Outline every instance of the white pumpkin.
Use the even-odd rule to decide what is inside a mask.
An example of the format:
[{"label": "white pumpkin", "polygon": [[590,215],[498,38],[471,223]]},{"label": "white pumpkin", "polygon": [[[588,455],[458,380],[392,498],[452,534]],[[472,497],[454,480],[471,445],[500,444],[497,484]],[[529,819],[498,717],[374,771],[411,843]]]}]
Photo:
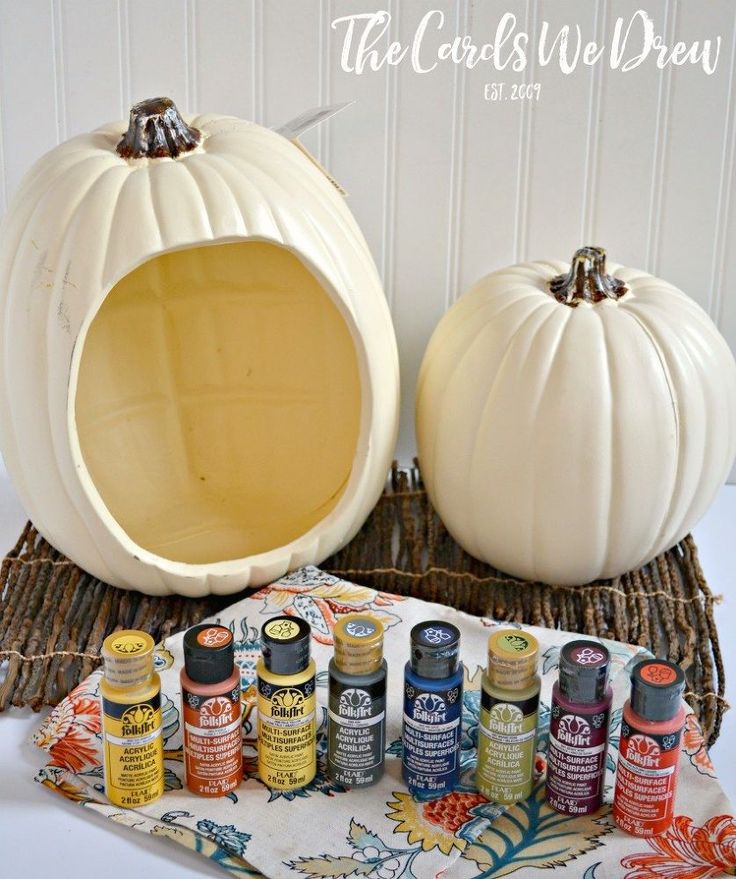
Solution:
[{"label": "white pumpkin", "polygon": [[273,580],[292,568],[321,561],[355,535],[382,491],[395,445],[398,409],[398,356],[387,305],[368,247],[340,194],[296,145],[270,130],[233,117],[202,115],[183,121],[169,99],[154,99],[134,106],[129,127],[117,122],[64,143],[39,160],[25,178],[4,220],[0,250],[2,345],[0,385],[0,439],[6,464],[31,520],[53,545],[94,575],[113,584],[152,593],[226,593]]},{"label": "white pumpkin", "polygon": [[420,465],[430,499],[453,537],[471,554],[516,577],[553,583],[580,584],[634,570],[686,536],[703,514],[724,481],[736,451],[736,364],[726,343],[702,308],[675,287],[639,270],[614,266],[615,278],[606,274],[604,252],[598,247],[577,251],[571,268],[562,262],[533,262],[496,271],[477,282],[443,317],[428,344],[418,381],[416,421]]}]

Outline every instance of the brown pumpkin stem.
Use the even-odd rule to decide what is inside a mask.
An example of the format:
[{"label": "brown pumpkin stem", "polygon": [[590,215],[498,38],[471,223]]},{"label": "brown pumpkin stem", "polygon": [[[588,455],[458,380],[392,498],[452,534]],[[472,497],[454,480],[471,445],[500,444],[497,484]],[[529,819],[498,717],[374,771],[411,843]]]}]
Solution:
[{"label": "brown pumpkin stem", "polygon": [[140,101],[131,108],[129,126],[116,148],[119,155],[124,158],[177,158],[180,154],[196,148],[201,141],[201,132],[185,123],[173,101],[165,96]]},{"label": "brown pumpkin stem", "polygon": [[555,277],[549,283],[551,292],[559,302],[575,307],[582,301],[597,302],[607,299],[618,300],[629,290],[623,281],[606,273],[606,252],[602,247],[588,246],[578,249],[574,254],[569,272]]}]

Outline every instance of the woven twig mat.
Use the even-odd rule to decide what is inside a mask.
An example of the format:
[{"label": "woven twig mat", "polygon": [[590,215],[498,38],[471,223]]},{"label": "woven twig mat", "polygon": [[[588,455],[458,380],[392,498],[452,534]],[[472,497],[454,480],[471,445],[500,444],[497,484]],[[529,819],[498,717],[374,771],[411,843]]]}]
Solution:
[{"label": "woven twig mat", "polygon": [[[568,630],[639,644],[684,666],[689,684],[686,697],[698,716],[710,745],[716,740],[726,705],[724,672],[713,613],[715,600],[703,576],[694,541],[690,536],[646,566],[621,577],[578,588],[517,581],[470,557],[453,541],[431,507],[416,468],[408,472],[394,467],[390,484],[363,529],[349,545],[321,565],[324,570],[371,587],[447,604],[477,615]],[[44,540],[29,523],[1,565],[0,660],[8,659],[5,679],[0,688],[0,707],[29,705],[36,710],[57,703],[100,662],[99,652],[104,636],[117,628],[139,628],[150,632],[157,640],[189,626],[242,597],[233,595],[193,599],[178,597],[155,598],[113,588],[81,570]]]}]

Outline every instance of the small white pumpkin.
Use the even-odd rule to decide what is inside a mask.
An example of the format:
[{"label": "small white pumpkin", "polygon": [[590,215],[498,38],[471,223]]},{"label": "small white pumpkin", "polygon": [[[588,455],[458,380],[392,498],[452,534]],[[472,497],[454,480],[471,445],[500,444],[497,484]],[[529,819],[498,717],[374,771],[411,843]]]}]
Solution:
[{"label": "small white pumpkin", "polygon": [[0,439],[6,464],[28,514],[46,539],[89,572],[111,583],[151,593],[226,593],[270,581],[295,567],[321,561],[355,535],[382,491],[394,449],[398,410],[398,362],[393,329],[379,278],[365,241],[342,198],[320,170],[293,143],[263,127],[231,117],[206,114],[184,121],[169,99],[152,99],[132,107],[129,128],[118,122],[65,142],[42,158],[27,174],[4,220],[0,250],[0,318],[3,342],[0,363]]},{"label": "small white pumpkin", "polygon": [[608,276],[602,248],[583,248],[576,253],[571,268],[561,262],[535,262],[504,268],[481,279],[443,316],[428,345],[418,380],[416,423],[420,464],[430,499],[452,535],[469,553],[516,577],[553,583],[580,584],[633,570],[682,539],[702,516],[725,479],[736,452],[736,366],[728,346],[702,308],[675,287],[639,270],[615,266]]}]

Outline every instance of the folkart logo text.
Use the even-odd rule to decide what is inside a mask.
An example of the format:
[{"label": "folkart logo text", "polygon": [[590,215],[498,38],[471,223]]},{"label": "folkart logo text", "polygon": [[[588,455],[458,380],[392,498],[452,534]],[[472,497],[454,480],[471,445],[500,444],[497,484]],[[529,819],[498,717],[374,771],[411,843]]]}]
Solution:
[{"label": "folkart logo text", "polygon": [[354,688],[349,688],[342,693],[339,700],[338,709],[339,715],[351,719],[361,719],[369,717],[371,712],[371,699],[369,693],[365,690]]},{"label": "folkart logo text", "polygon": [[156,724],[155,710],[148,704],[138,704],[127,709],[121,717],[122,736],[127,737],[137,737],[142,736],[154,731]]},{"label": "folkart logo text", "polygon": [[233,705],[231,701],[225,697],[219,696],[210,699],[203,703],[200,710],[200,725],[204,728],[217,728],[224,727],[233,721]]},{"label": "folkart logo text", "polygon": [[271,701],[271,717],[283,719],[293,719],[305,716],[305,701],[304,696],[298,689],[292,688],[285,688],[274,694]]},{"label": "folkart logo text", "polygon": [[445,703],[439,696],[428,693],[422,693],[415,699],[414,704],[413,719],[422,722],[434,724],[446,722],[447,717],[447,707]]},{"label": "folkart logo text", "polygon": [[647,736],[641,735],[634,735],[629,739],[626,752],[626,758],[632,763],[645,768],[654,768],[658,766],[661,755],[661,751],[657,742]]},{"label": "folkart logo text", "polygon": [[569,745],[576,747],[586,747],[590,746],[591,740],[591,727],[583,718],[573,715],[565,715],[560,721],[557,731],[557,738],[561,741]]},{"label": "folkart logo text", "polygon": [[499,703],[492,708],[489,717],[488,727],[490,731],[506,735],[518,734],[522,731],[523,715],[520,709],[516,706],[506,703]]}]

